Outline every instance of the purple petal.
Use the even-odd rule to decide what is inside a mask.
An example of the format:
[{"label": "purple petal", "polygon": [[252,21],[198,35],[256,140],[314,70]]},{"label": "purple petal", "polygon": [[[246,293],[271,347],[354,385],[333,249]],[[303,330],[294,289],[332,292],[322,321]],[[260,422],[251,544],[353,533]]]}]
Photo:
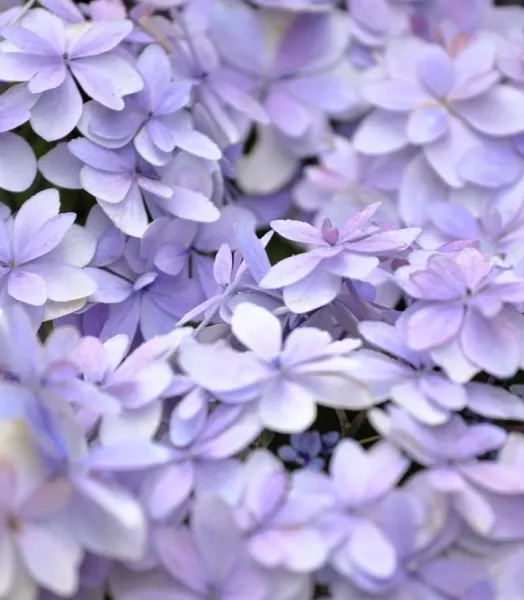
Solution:
[{"label": "purple petal", "polygon": [[83,24],[84,30],[84,34],[74,38],[73,42],[69,44],[68,53],[70,59],[75,59],[81,57],[100,55],[113,49],[130,33],[133,28],[132,22],[127,20],[94,22]]},{"label": "purple petal", "polygon": [[[63,83],[55,89],[49,90],[42,94],[32,110],[31,119],[31,125],[35,131],[40,136],[47,141],[53,141],[64,137],[70,133],[76,126],[80,119],[82,111],[82,99],[79,91],[70,74],[68,72]],[[60,113],[60,119],[55,118],[58,110]]]},{"label": "purple petal", "polygon": [[0,134],[0,187],[12,192],[21,192],[29,188],[35,177],[36,173],[36,159],[30,145],[23,138],[9,132]]}]

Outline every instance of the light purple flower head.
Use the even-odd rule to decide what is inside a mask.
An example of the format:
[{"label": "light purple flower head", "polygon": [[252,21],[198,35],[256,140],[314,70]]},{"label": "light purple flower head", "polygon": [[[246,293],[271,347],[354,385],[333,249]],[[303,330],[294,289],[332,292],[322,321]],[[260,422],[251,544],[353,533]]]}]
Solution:
[{"label": "light purple flower head", "polygon": [[[129,342],[133,341],[139,329],[144,339],[168,333],[173,329],[178,321],[189,309],[202,301],[202,292],[198,281],[188,277],[187,249],[181,242],[184,238],[173,239],[173,235],[180,227],[181,223],[171,222],[166,219],[159,219],[152,223],[145,233],[143,239],[129,238],[126,243],[123,257],[104,268],[88,268],[87,271],[98,284],[98,291],[88,299],[95,305],[90,311],[96,311],[101,305],[108,305],[108,310],[102,321],[102,328],[97,333],[103,341],[122,333],[128,336]],[[100,316],[93,313],[93,317],[96,321]]]},{"label": "light purple flower head", "polygon": [[471,382],[464,386],[449,379],[444,373],[437,371],[427,351],[414,351],[406,345],[398,328],[391,324],[374,321],[360,322],[359,330],[364,339],[373,349],[363,348],[357,353],[361,360],[353,375],[366,383],[372,392],[376,400],[392,400],[394,404],[402,408],[412,417],[426,425],[441,425],[448,421],[454,413],[467,408],[471,411],[488,418],[524,420],[524,406],[518,397],[500,387],[478,382]]},{"label": "light purple flower head", "polygon": [[397,229],[383,229],[370,221],[380,205],[376,202],[353,216],[339,229],[335,227],[327,219],[318,230],[307,223],[291,220],[275,221],[271,223],[273,229],[286,239],[306,245],[311,249],[305,253],[287,258],[274,265],[261,282],[262,287],[270,289],[283,288],[283,297],[287,307],[293,312],[298,313],[308,312],[330,303],[339,293],[343,279],[352,279],[365,280],[375,268],[379,266],[379,257],[390,257],[409,248],[421,232],[418,228]]},{"label": "light purple flower head", "polygon": [[413,350],[427,350],[434,362],[443,368],[452,380],[465,383],[481,370],[501,378],[513,376],[523,361],[522,334],[522,316],[513,305],[524,301],[524,281],[508,268],[498,265],[474,248],[466,248],[454,254],[436,254],[428,258],[426,264],[401,267],[396,273],[396,281],[415,300],[396,322],[406,345]]},{"label": "light purple flower head", "polygon": [[199,385],[228,402],[244,402],[257,401],[261,422],[272,430],[292,433],[302,431],[312,425],[316,417],[316,403],[334,407],[359,409],[371,406],[371,398],[367,389],[354,378],[346,375],[353,362],[350,352],[360,345],[358,340],[347,339],[342,342],[333,342],[329,333],[313,328],[301,328],[294,330],[284,341],[281,323],[277,317],[258,305],[244,302],[234,310],[231,325],[235,337],[250,350],[241,354],[220,340],[213,344],[202,344],[192,341],[182,345],[179,359],[182,369]]},{"label": "light purple flower head", "polygon": [[522,132],[524,128],[524,94],[509,85],[499,83],[502,75],[495,68],[495,47],[490,40],[479,38],[456,50],[434,45],[417,38],[406,38],[393,41],[388,45],[384,63],[369,74],[369,80],[363,87],[364,97],[377,108],[362,123],[355,134],[354,143],[357,150],[366,154],[381,155],[413,145],[420,147],[430,165],[447,184],[454,187],[461,187],[464,183],[457,171],[457,163],[470,149],[479,144],[483,137],[502,137]]},{"label": "light purple flower head", "polygon": [[[81,116],[83,104],[77,82],[86,94],[107,107],[119,110],[124,108],[123,96],[136,92],[142,88],[143,84],[141,77],[129,61],[113,51],[131,31],[132,23],[128,20],[67,24],[58,17],[42,9],[32,9],[16,25],[2,29],[2,35],[8,40],[3,42],[0,57],[0,79],[7,81],[28,81],[28,90],[38,98],[31,112],[31,126],[45,140],[56,140],[70,133],[77,125]],[[60,119],[55,118],[58,110]]]},{"label": "light purple flower head", "polygon": [[172,157],[174,149],[178,148],[210,160],[218,160],[221,156],[221,152],[214,142],[194,129],[190,113],[186,109],[190,106],[192,84],[191,80],[174,80],[168,54],[158,45],[150,45],[145,48],[137,59],[137,68],[144,80],[144,89],[125,98],[125,108],[119,111],[112,110],[94,101],[86,103],[79,128],[86,137],[103,146],[110,148],[121,148],[131,141],[144,160],[156,166],[166,165]]},{"label": "light purple flower head", "polygon": [[60,205],[58,192],[52,188],[37,194],[25,202],[16,215],[0,221],[1,276],[0,307],[7,308],[16,304],[23,306],[36,324],[70,313],[83,307],[88,297],[96,291],[96,283],[82,268],[92,259],[95,249],[95,240],[85,229],[74,224],[75,213],[59,213]]}]

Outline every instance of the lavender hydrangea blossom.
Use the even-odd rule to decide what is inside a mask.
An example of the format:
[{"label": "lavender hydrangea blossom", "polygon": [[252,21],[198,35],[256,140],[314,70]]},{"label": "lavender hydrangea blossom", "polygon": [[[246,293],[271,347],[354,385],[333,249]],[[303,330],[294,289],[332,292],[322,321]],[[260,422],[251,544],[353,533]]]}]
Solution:
[{"label": "lavender hydrangea blossom", "polygon": [[[67,0],[4,0],[0,7],[0,405],[0,598],[7,600],[218,600],[507,600],[521,597],[524,535],[523,259],[523,8],[493,6],[489,0],[252,0],[135,0],[95,0],[88,5]],[[42,177],[66,192],[46,189]]]},{"label": "lavender hydrangea blossom", "polygon": [[50,189],[36,194],[25,203],[15,216],[0,220],[1,262],[1,277],[0,306],[6,308],[18,304],[27,310],[35,324],[39,325],[42,321],[56,318],[82,308],[91,294],[97,290],[96,282],[82,269],[94,255],[95,241],[89,233],[74,223],[75,217],[73,213],[59,214],[60,204],[58,191]]},{"label": "lavender hydrangea blossom", "polygon": [[[0,79],[7,81],[28,81],[28,91],[37,96],[37,101],[31,112],[31,126],[45,140],[56,140],[70,133],[80,120],[83,103],[76,81],[88,95],[108,107],[120,110],[124,107],[123,96],[139,91],[143,85],[141,77],[131,64],[114,50],[132,29],[132,23],[128,20],[86,23],[73,25],[67,25],[58,17],[42,9],[32,9],[20,20],[20,24],[2,28],[2,35],[7,39],[2,44],[2,51],[0,55]],[[54,119],[54,110],[60,109],[61,119]]]}]

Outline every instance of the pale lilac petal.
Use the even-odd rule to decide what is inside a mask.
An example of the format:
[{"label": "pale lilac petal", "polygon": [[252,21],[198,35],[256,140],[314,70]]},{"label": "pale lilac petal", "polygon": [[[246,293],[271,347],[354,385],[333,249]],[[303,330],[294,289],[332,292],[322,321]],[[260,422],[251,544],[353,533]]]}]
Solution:
[{"label": "pale lilac petal", "polygon": [[74,75],[85,92],[92,98],[106,107],[116,110],[122,110],[124,106],[123,96],[140,91],[143,86],[143,81],[139,74],[128,61],[113,53],[77,59],[71,62],[71,68]]},{"label": "pale lilac petal", "polygon": [[128,193],[133,183],[131,177],[126,173],[105,172],[93,168],[86,164],[81,170],[79,178],[83,188],[96,198],[112,204],[122,202]]},{"label": "pale lilac petal", "polygon": [[484,143],[470,150],[463,158],[458,166],[459,175],[466,180],[476,184],[491,188],[497,188],[514,182],[522,171],[522,160],[511,146],[497,143],[491,144]]},{"label": "pale lilac petal", "polygon": [[431,95],[440,98],[446,96],[454,83],[454,71],[453,64],[447,52],[439,46],[433,44],[426,52],[420,63],[419,72],[423,84]]},{"label": "pale lilac petal", "polygon": [[464,183],[458,174],[458,164],[468,151],[479,143],[477,139],[467,126],[457,119],[453,117],[450,121],[449,130],[446,135],[431,143],[424,146],[424,152],[428,161],[433,168],[449,186],[457,187],[461,187]]},{"label": "pale lilac petal", "polygon": [[396,112],[409,112],[427,103],[430,98],[426,92],[419,86],[409,81],[390,79],[383,80],[372,82],[363,86],[362,94],[367,101],[376,106],[383,109]]},{"label": "pale lilac petal", "polygon": [[303,431],[312,425],[316,417],[316,407],[312,394],[304,388],[290,381],[283,380],[277,381],[266,389],[261,399],[259,407],[259,414],[264,426],[274,431],[288,433],[295,433]]},{"label": "pale lilac petal", "polygon": [[109,51],[113,49],[130,33],[133,28],[132,22],[128,20],[119,20],[117,21],[99,21],[89,22],[82,24],[84,31],[82,35],[76,36],[68,48],[68,54],[71,60],[80,57],[95,56]]},{"label": "pale lilac petal", "polygon": [[510,326],[502,317],[486,318],[474,309],[469,309],[466,313],[460,339],[461,345],[467,358],[482,369],[498,377],[504,378],[513,376],[518,369],[521,361],[521,353],[519,344]]},{"label": "pale lilac petal", "polygon": [[36,173],[36,159],[32,149],[26,140],[15,134],[9,132],[0,134],[0,187],[8,191],[15,192],[21,192],[29,188],[35,177]]},{"label": "pale lilac petal", "polygon": [[[53,141],[64,137],[70,133],[76,126],[80,119],[83,105],[81,96],[76,84],[70,74],[67,74],[64,81],[59,87],[47,91],[42,94],[32,110],[31,117],[31,125],[35,131],[40,136],[47,141]],[[60,114],[60,118],[56,117],[58,110]]]},{"label": "pale lilac petal", "polygon": [[265,107],[272,122],[276,126],[285,134],[292,137],[298,137],[304,134],[312,124],[312,119],[309,110],[289,95],[283,92],[274,89],[270,92],[266,101]]},{"label": "pale lilac petal", "polygon": [[419,145],[423,145],[433,142],[445,134],[448,130],[450,118],[449,113],[442,107],[436,105],[434,106],[424,106],[415,111],[410,115],[407,126],[407,134],[411,143]]},{"label": "pale lilac petal", "polygon": [[45,280],[47,287],[48,299],[58,302],[66,302],[87,297],[96,292],[96,284],[82,269],[68,265],[39,264],[34,263],[29,265],[24,266],[24,270],[30,271],[42,276]]},{"label": "pale lilac petal", "polygon": [[403,148],[407,146],[409,142],[407,135],[407,118],[404,114],[399,115],[381,110],[377,110],[370,115],[366,117],[356,131],[354,137],[354,146],[356,150],[364,154],[377,155],[384,155]]},{"label": "pale lilac petal", "polygon": [[458,102],[453,106],[460,116],[473,127],[486,134],[496,136],[505,136],[514,134],[524,131],[524,93],[507,85],[501,85],[495,87],[480,97],[467,101]]},{"label": "pale lilac petal", "polygon": [[459,303],[448,303],[439,305],[429,304],[418,309],[410,315],[406,315],[405,328],[405,338],[408,346],[414,350],[421,350],[438,346],[444,344],[452,339],[458,332],[462,324],[464,316],[464,307]]},{"label": "pale lilac petal", "polygon": [[322,258],[310,253],[304,253],[298,255],[285,258],[274,265],[260,283],[261,287],[269,289],[274,289],[294,284],[299,281],[310,275],[322,261]]},{"label": "pale lilac petal", "polygon": [[[41,157],[38,161],[38,168],[44,177],[50,182],[60,187],[68,189],[81,189],[82,185],[80,181],[80,171],[82,167],[82,162],[71,153],[66,142],[60,142],[46,154]],[[2,147],[0,142],[0,148]]]},{"label": "pale lilac petal", "polygon": [[340,277],[332,274],[321,269],[315,269],[308,276],[293,284],[285,288],[283,294],[284,301],[287,307],[293,312],[300,314],[308,312],[329,304],[337,295],[340,291],[341,281]]},{"label": "pale lilac petal", "polygon": [[41,306],[47,301],[47,288],[45,280],[39,275],[24,271],[21,269],[15,269],[8,275],[7,285],[8,293],[15,299],[30,305]]},{"label": "pale lilac petal", "polygon": [[237,306],[233,313],[231,324],[232,330],[236,338],[257,355],[266,361],[270,361],[278,355],[281,349],[282,328],[280,322],[277,317],[265,309],[255,304],[245,302]]}]

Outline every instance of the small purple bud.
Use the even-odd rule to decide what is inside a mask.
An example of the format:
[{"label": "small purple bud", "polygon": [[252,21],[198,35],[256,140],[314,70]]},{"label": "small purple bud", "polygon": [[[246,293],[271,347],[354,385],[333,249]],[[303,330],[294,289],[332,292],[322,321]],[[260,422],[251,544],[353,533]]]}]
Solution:
[{"label": "small purple bud", "polygon": [[332,223],[331,223],[330,219],[326,218],[323,222],[321,227],[321,231],[323,239],[329,244],[334,246],[338,242],[339,236],[339,232],[337,228],[333,227]]}]

